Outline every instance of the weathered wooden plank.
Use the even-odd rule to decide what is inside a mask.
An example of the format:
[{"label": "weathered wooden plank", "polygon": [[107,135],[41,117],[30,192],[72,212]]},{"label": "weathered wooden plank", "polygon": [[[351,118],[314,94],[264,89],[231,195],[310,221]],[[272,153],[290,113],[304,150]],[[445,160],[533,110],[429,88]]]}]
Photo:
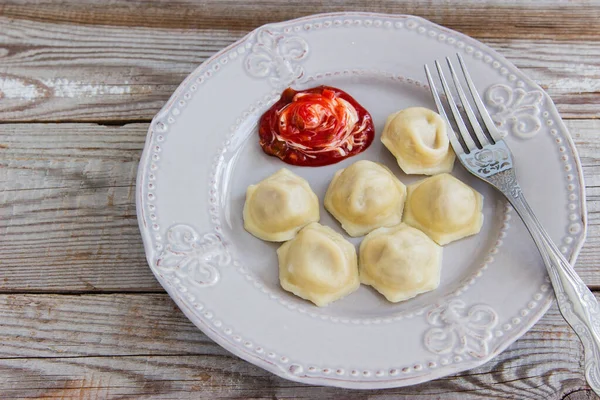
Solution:
[{"label": "weathered wooden plank", "polygon": [[585,278],[587,283],[596,288],[600,287],[600,276],[598,272],[600,256],[600,120],[567,120],[567,125],[575,141],[581,161],[584,173],[588,214],[588,233],[585,244],[581,251],[577,261],[576,268],[581,276]]},{"label": "weathered wooden plank", "polygon": [[179,310],[167,294],[60,295],[12,295],[0,295],[0,358],[23,358],[141,355],[161,355],[194,354],[228,356],[227,352],[198,331]]},{"label": "weathered wooden plank", "polygon": [[71,120],[106,121],[126,120],[130,121],[149,120],[162,106],[182,80],[206,58],[242,36],[243,32],[165,30],[117,28],[105,26],[93,27],[66,25],[43,24],[0,17],[0,48],[4,48],[0,58],[0,119],[22,121],[38,120],[42,121]]},{"label": "weathered wooden plank", "polygon": [[528,333],[499,356],[482,367],[451,377],[407,388],[366,392],[307,386],[280,379],[231,355],[208,339],[188,321],[165,294],[113,295],[0,295],[0,373],[0,398],[115,398],[121,396],[142,396],[146,398],[305,398],[384,399],[388,398],[455,399],[500,398],[560,399],[569,393],[581,390],[579,400],[587,393],[583,375],[581,347],[576,336],[566,324],[554,306]]},{"label": "weathered wooden plank", "polygon": [[[39,22],[2,17],[0,13],[0,121],[148,121],[160,108],[183,79],[202,62],[222,48],[242,37],[248,31],[235,29],[217,30],[212,29],[186,30],[175,28],[128,28],[99,25],[88,26]],[[570,118],[600,117],[600,49],[596,42],[492,38],[483,40],[504,54],[534,80],[542,85],[554,99],[563,116]]]},{"label": "weathered wooden plank", "polygon": [[172,1],[166,5],[158,1],[113,1],[109,8],[101,1],[87,1],[83,3],[75,0],[56,2],[49,0],[32,3],[26,0],[6,1],[0,7],[0,15],[12,19],[25,19],[44,22],[73,24],[121,26],[126,28],[137,27],[189,29],[234,29],[246,31],[268,22],[281,21],[317,13],[348,11],[376,12],[419,15],[435,22],[477,37],[548,38],[599,38],[600,32],[596,26],[600,15],[600,4],[597,0],[581,2],[567,2],[559,0],[521,1],[464,0],[459,2],[446,0],[437,1],[421,0],[407,2],[388,0],[374,0],[367,3],[357,0],[308,1],[291,4],[282,0],[276,1],[270,0],[232,1],[208,0],[194,2],[184,1]]},{"label": "weathered wooden plank", "polygon": [[[0,217],[0,266],[2,273],[0,280],[0,292],[37,291],[163,291],[147,267],[136,219],[134,192],[137,163],[143,146],[148,124],[140,123],[120,127],[91,124],[0,124]],[[584,280],[595,288],[600,285],[597,261],[600,256],[600,144],[600,120],[568,120],[567,124],[575,137],[580,153],[586,179],[589,214],[589,235],[576,267]]]},{"label": "weathered wooden plank", "polygon": [[161,290],[147,266],[136,217],[135,202],[135,181],[137,166],[147,131],[148,124],[135,124],[119,127],[90,124],[74,124],[0,125],[0,173],[0,235],[2,242],[0,249],[0,290],[51,290],[55,291],[76,290]]}]

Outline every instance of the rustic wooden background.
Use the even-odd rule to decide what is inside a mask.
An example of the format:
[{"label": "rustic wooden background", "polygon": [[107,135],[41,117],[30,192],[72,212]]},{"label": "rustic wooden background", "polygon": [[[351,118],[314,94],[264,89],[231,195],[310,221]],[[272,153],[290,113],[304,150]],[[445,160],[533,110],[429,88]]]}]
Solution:
[{"label": "rustic wooden background", "polygon": [[575,139],[586,177],[590,235],[575,267],[592,289],[600,290],[600,118],[600,1],[516,0],[409,1],[307,0],[295,4],[274,0],[183,1],[43,1],[0,1],[0,398],[85,398],[193,398],[303,398],[384,399],[388,398],[449,399],[493,398],[581,400],[595,398],[584,382],[582,350],[577,339],[554,307],[531,331],[494,360],[475,370],[413,387],[369,392],[307,386],[282,380],[227,353],[188,322],[153,277],[146,263],[136,219],[134,196],[135,175],[149,121],[187,74],[212,54],[262,24],[322,12],[349,10],[415,14],[474,37],[498,50],[551,94]]}]

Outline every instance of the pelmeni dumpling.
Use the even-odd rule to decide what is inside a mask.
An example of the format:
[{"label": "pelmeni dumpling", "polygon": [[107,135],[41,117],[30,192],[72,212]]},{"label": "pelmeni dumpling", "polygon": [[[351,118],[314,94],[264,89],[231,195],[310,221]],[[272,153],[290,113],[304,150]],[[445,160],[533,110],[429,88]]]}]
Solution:
[{"label": "pelmeni dumpling", "polygon": [[339,299],[356,290],[360,284],[358,273],[356,252],[354,246],[331,228],[315,223],[311,223],[302,229],[295,238],[281,245],[277,251],[279,262],[279,277],[282,288],[321,307]]},{"label": "pelmeni dumpling", "polygon": [[451,242],[479,232],[483,223],[482,207],[483,203],[483,196],[472,188],[449,174],[441,174],[426,179],[409,186],[405,209],[404,222],[423,231],[439,244],[444,245]]},{"label": "pelmeni dumpling", "polygon": [[411,107],[392,114],[388,117],[380,140],[396,158],[401,169],[408,174],[420,174],[431,175],[452,171],[456,154],[450,149],[446,123],[438,114],[431,110],[421,107]]},{"label": "pelmeni dumpling", "polygon": [[436,289],[439,285],[441,268],[442,248],[421,231],[405,224],[400,224],[390,228],[380,228],[372,232],[365,237],[360,246],[359,261],[360,279],[362,283],[373,287],[391,302],[399,302],[413,297],[419,294]]},{"label": "pelmeni dumpling", "polygon": [[385,166],[366,160],[361,160],[344,169],[337,171],[332,180],[325,195],[324,204],[326,209],[341,223],[343,228],[349,235],[354,237],[363,235],[374,229],[384,226],[392,226],[401,222],[402,213],[406,196],[406,187]]},{"label": "pelmeni dumpling", "polygon": [[245,203],[243,211],[244,228],[254,236],[267,241],[282,242],[293,238],[301,228],[312,222],[318,221],[320,217],[318,199],[306,180],[286,169],[282,169],[255,185],[250,185],[247,190]]}]

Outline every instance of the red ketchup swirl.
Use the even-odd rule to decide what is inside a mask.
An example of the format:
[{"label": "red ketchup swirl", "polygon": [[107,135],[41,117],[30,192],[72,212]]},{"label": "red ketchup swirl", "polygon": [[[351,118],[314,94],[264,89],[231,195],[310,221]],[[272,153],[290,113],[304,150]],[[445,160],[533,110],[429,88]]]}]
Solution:
[{"label": "red ketchup swirl", "polygon": [[371,115],[354,99],[348,93],[336,88],[325,85],[301,91],[296,91],[290,88],[284,90],[279,101],[274,104],[261,118],[259,128],[260,144],[266,154],[275,156],[289,164],[303,166],[320,166],[333,164],[363,151],[371,144],[374,138],[374,128]]}]

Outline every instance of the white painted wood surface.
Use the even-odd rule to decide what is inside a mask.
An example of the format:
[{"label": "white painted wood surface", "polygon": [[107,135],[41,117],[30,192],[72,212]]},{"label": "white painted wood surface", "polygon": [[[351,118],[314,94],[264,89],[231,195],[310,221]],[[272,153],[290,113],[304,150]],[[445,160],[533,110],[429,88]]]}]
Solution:
[{"label": "white painted wood surface", "polygon": [[8,0],[0,3],[0,399],[33,398],[182,398],[332,398],[355,399],[419,398],[428,399],[515,398],[581,400],[595,398],[582,379],[582,353],[577,339],[554,308],[530,332],[490,363],[467,373],[408,388],[369,392],[312,387],[284,381],[228,354],[189,323],[155,281],[145,262],[135,214],[134,196],[135,174],[149,121],[182,79],[207,57],[262,24],[322,12],[350,10],[416,14],[480,39],[507,57],[550,93],[575,138],[585,172],[589,217],[589,236],[575,268],[593,289],[600,289],[600,38],[600,0],[568,1],[557,0],[523,1],[466,0],[454,1],[331,0],[295,3],[273,0],[178,1],[166,3],[155,1],[44,1]]}]

